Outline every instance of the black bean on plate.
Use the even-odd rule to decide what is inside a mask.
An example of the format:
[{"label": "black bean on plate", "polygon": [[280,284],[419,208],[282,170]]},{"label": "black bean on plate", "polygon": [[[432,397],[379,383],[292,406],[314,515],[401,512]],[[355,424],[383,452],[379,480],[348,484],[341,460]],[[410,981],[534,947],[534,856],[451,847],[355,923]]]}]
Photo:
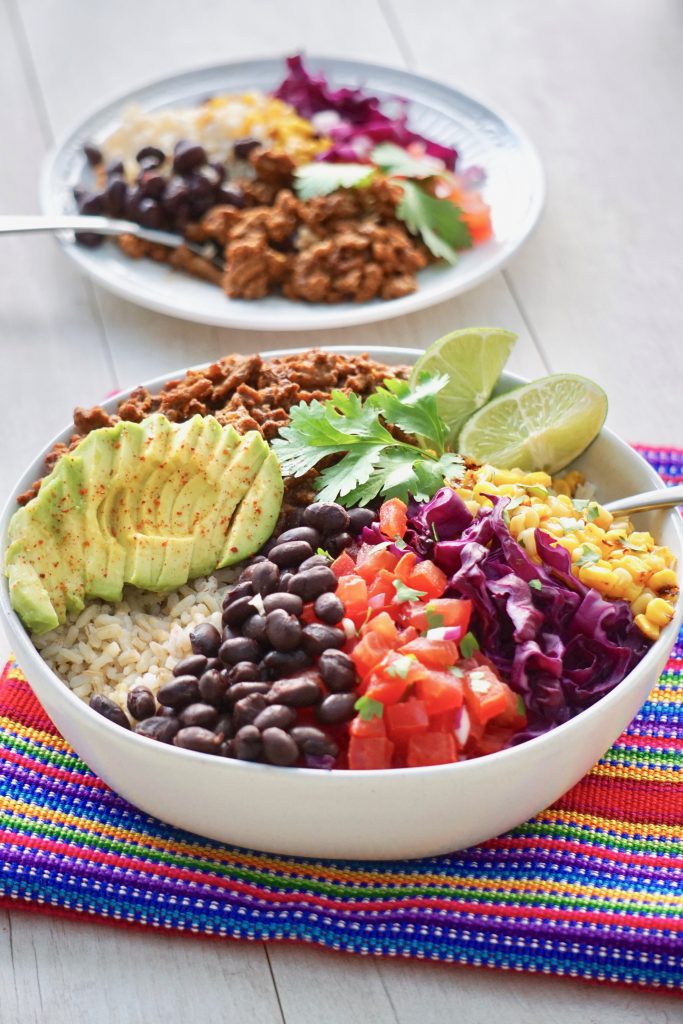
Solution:
[{"label": "black bean on plate", "polygon": [[164,227],[166,223],[165,215],[161,207],[157,201],[151,198],[146,197],[141,199],[137,205],[137,213],[136,220],[142,226],[156,229],[160,229]]},{"label": "black bean on plate", "polygon": [[240,662],[259,662],[262,652],[260,647],[256,640],[246,637],[235,637],[225,640],[222,644],[219,651],[219,655],[224,664],[228,666],[236,665]]},{"label": "black bean on plate", "polygon": [[102,153],[98,146],[91,142],[86,142],[83,146],[83,151],[90,166],[95,167],[101,163],[103,158]]},{"label": "black bean on plate", "polygon": [[177,662],[172,671],[174,676],[191,675],[199,677],[207,670],[208,660],[206,656],[201,654],[193,654]]},{"label": "black bean on plate", "polygon": [[332,693],[341,693],[353,690],[356,684],[356,671],[352,659],[342,650],[328,649],[323,652],[318,661],[318,669],[328,690]]},{"label": "black bean on plate", "polygon": [[228,591],[223,600],[223,606],[224,610],[228,605],[246,596],[250,597],[253,596],[254,592],[252,584],[250,580],[245,580],[240,582]]},{"label": "black bean on plate", "polygon": [[248,594],[229,603],[224,609],[222,619],[223,624],[233,627],[239,627],[250,617],[254,614],[255,609],[252,603],[253,598]]},{"label": "black bean on plate", "polygon": [[199,701],[199,689],[197,677],[190,675],[177,677],[160,687],[157,696],[158,702],[165,706],[177,709]]},{"label": "black bean on plate", "polygon": [[124,175],[125,171],[123,161],[119,159],[115,159],[108,164],[106,168],[106,174],[108,178],[112,178]]},{"label": "black bean on plate", "polygon": [[368,527],[376,520],[376,513],[367,508],[358,507],[348,511],[349,519],[348,531],[357,536],[361,532],[364,527]]},{"label": "black bean on plate", "polygon": [[309,569],[322,566],[327,567],[331,566],[332,558],[326,554],[316,554],[303,561],[299,567],[299,573],[304,572]]},{"label": "black bean on plate", "polygon": [[169,213],[174,214],[182,204],[187,201],[189,194],[188,187],[184,179],[178,176],[173,176],[167,181],[163,196],[163,206]]},{"label": "black bean on plate", "polygon": [[344,507],[334,502],[317,502],[308,506],[304,512],[303,518],[304,524],[311,526],[325,534],[335,533],[346,530],[349,524],[349,514]]},{"label": "black bean on plate", "polygon": [[206,153],[203,147],[196,143],[185,140],[181,140],[174,146],[173,159],[173,170],[179,174],[186,174],[192,171],[199,166],[206,162]]},{"label": "black bean on plate", "polygon": [[262,740],[260,731],[253,725],[249,724],[239,729],[231,742],[231,752],[233,756],[239,759],[252,761],[256,760],[260,757],[262,750]]},{"label": "black bean on plate", "polygon": [[274,704],[268,706],[258,714],[253,723],[258,729],[263,730],[271,728],[287,729],[297,721],[297,711],[292,707],[280,704]]},{"label": "black bean on plate", "polygon": [[127,698],[127,709],[131,716],[138,721],[142,721],[155,715],[156,705],[155,697],[149,688],[143,685],[138,685],[133,687],[128,691]]},{"label": "black bean on plate", "polygon": [[302,637],[302,628],[298,617],[281,608],[277,608],[269,613],[265,620],[267,639],[275,650],[288,652],[295,649],[300,645]]},{"label": "black bean on plate", "polygon": [[337,744],[332,740],[322,731],[314,727],[306,726],[296,726],[290,730],[290,734],[304,753],[319,756],[330,754],[336,756],[339,751]]},{"label": "black bean on plate", "polygon": [[140,165],[144,160],[148,167],[159,166],[165,161],[165,155],[163,151],[157,147],[149,145],[139,150],[136,156],[136,160]]},{"label": "black bean on plate", "polygon": [[318,703],[322,696],[322,690],[318,681],[310,676],[301,676],[299,677],[280,679],[274,682],[268,694],[268,702],[272,704],[282,704],[292,707],[305,707],[312,706]]},{"label": "black bean on plate", "polygon": [[147,198],[152,198],[158,200],[162,197],[166,186],[166,180],[163,175],[155,169],[149,169],[142,172],[138,177],[138,186],[142,195]]},{"label": "black bean on plate", "polygon": [[222,642],[222,637],[218,630],[210,623],[200,623],[191,630],[190,635],[190,641],[194,654],[203,654],[209,658],[217,656]]},{"label": "black bean on plate", "polygon": [[232,718],[236,731],[248,724],[252,724],[256,718],[268,705],[268,701],[266,695],[262,693],[251,693],[237,701],[232,708]]},{"label": "black bean on plate", "polygon": [[180,727],[180,723],[176,717],[154,717],[148,718],[136,724],[135,728],[135,732],[140,735],[165,743],[171,743],[173,739]]},{"label": "black bean on plate", "polygon": [[126,206],[128,187],[125,181],[120,178],[114,178],[108,184],[104,192],[105,203],[108,214],[113,217],[118,217],[124,214]]},{"label": "black bean on plate", "polygon": [[326,624],[335,625],[341,621],[344,616],[344,606],[342,602],[334,593],[327,592],[320,595],[316,600],[314,604],[314,611],[316,616]]},{"label": "black bean on plate", "polygon": [[186,749],[204,753],[217,754],[222,741],[219,735],[205,728],[198,726],[189,726],[180,729],[176,734],[173,741],[176,746]]},{"label": "black bean on plate", "polygon": [[106,206],[104,194],[100,192],[85,192],[81,197],[78,203],[78,209],[81,214],[94,215],[103,215],[106,211]]},{"label": "black bean on plate", "polygon": [[335,591],[337,587],[337,578],[330,568],[320,565],[312,568],[293,576],[288,583],[288,591],[301,597],[304,603],[312,602],[323,593]]},{"label": "black bean on plate", "polygon": [[246,137],[236,141],[233,146],[233,152],[236,159],[241,160],[246,160],[251,152],[261,146],[262,144],[259,140],[252,137]]},{"label": "black bean on plate", "polygon": [[298,567],[304,559],[309,558],[313,553],[313,549],[310,543],[304,540],[294,540],[276,544],[269,553],[269,559],[280,568],[286,568],[290,569]]},{"label": "black bean on plate", "polygon": [[180,722],[183,727],[195,726],[199,726],[211,729],[217,721],[219,716],[219,712],[213,705],[206,703],[199,702],[187,706],[181,710],[178,716]]},{"label": "black bean on plate", "polygon": [[111,699],[102,694],[94,694],[90,699],[89,706],[99,714],[113,723],[127,729],[131,728],[127,717],[121,708]]},{"label": "black bean on plate", "polygon": [[[266,642],[266,621],[265,617],[259,614],[252,614],[243,624],[241,628],[245,637],[255,641]],[[247,660],[256,660],[254,659],[244,658]]]},{"label": "black bean on plate", "polygon": [[320,723],[328,725],[338,724],[350,721],[356,716],[355,704],[357,697],[355,691],[345,693],[331,693],[325,697],[316,709],[316,717]]},{"label": "black bean on plate", "polygon": [[260,666],[254,662],[243,661],[236,664],[229,670],[228,677],[228,681],[230,685],[240,682],[255,681],[262,681],[262,672]]},{"label": "black bean on plate", "polygon": [[303,609],[303,601],[299,596],[286,592],[276,592],[266,596],[263,600],[264,610],[267,614],[277,609],[281,609],[295,616],[301,616]]},{"label": "black bean on plate", "polygon": [[221,703],[228,688],[228,682],[227,673],[215,669],[208,670],[199,677],[198,685],[200,696],[204,702],[218,707]]},{"label": "black bean on plate", "polygon": [[286,530],[277,537],[277,545],[292,541],[303,541],[308,543],[315,550],[321,545],[322,541],[321,534],[314,528],[307,526],[297,526]]},{"label": "black bean on plate", "polygon": [[254,694],[262,695],[268,693],[270,688],[270,684],[266,682],[256,680],[248,681],[238,682],[231,686],[227,692],[225,701],[228,706],[232,706],[241,700]]},{"label": "black bean on plate", "polygon": [[271,727],[264,730],[262,734],[263,755],[266,761],[277,766],[291,766],[299,759],[299,749],[294,739],[285,731],[277,727]]},{"label": "black bean on plate", "polygon": [[302,645],[307,652],[314,657],[318,656],[328,649],[342,647],[347,640],[344,631],[333,626],[319,623],[310,623],[303,628],[302,635]]},{"label": "black bean on plate", "polygon": [[216,196],[216,200],[218,204],[233,206],[238,209],[244,208],[245,204],[244,194],[241,188],[235,184],[223,185],[217,189]]},{"label": "black bean on plate", "polygon": [[282,678],[307,669],[313,663],[310,655],[302,649],[297,649],[289,652],[271,651],[263,658],[262,666],[267,678],[274,680]]},{"label": "black bean on plate", "polygon": [[280,582],[280,572],[278,567],[272,560],[266,559],[265,560],[251,565],[242,575],[242,579],[250,582],[254,592],[264,596],[274,592],[278,589]]},{"label": "black bean on plate", "polygon": [[326,547],[332,557],[336,557],[346,549],[353,545],[354,539],[349,532],[343,531],[329,536],[325,540]]}]

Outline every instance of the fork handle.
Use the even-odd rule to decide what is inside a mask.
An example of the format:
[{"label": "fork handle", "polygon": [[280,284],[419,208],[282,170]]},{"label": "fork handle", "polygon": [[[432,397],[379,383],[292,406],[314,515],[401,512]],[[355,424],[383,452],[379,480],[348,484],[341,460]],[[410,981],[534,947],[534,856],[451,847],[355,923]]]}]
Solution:
[{"label": "fork handle", "polygon": [[91,215],[0,215],[0,234],[8,234],[44,232],[56,232],[67,230],[90,232],[106,235],[130,234],[147,241],[153,242],[170,247],[176,247],[183,243],[181,236],[173,233],[142,227],[136,223],[125,220]]},{"label": "fork handle", "polygon": [[612,513],[625,513],[672,508],[683,503],[683,483],[672,487],[662,488],[640,494],[619,499],[606,503],[604,507]]}]

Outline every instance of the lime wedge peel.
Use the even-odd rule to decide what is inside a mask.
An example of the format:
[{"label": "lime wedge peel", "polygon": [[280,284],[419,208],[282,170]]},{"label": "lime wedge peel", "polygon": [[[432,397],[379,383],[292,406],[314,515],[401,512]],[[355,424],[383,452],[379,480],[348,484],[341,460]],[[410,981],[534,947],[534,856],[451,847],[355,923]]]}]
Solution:
[{"label": "lime wedge peel", "polygon": [[438,410],[448,427],[448,442],[454,449],[459,433],[469,417],[487,402],[515,343],[517,334],[491,326],[456,330],[435,341],[415,363],[411,376],[411,384],[415,385],[423,374],[446,373],[450,380],[438,396]]},{"label": "lime wedge peel", "polygon": [[564,468],[584,451],[599,433],[607,415],[608,401],[604,390],[588,379],[574,374],[556,374],[529,383],[497,397],[473,415],[463,429],[460,438],[460,451],[477,461],[490,463],[501,469],[519,468],[526,471],[543,471],[553,474]]}]

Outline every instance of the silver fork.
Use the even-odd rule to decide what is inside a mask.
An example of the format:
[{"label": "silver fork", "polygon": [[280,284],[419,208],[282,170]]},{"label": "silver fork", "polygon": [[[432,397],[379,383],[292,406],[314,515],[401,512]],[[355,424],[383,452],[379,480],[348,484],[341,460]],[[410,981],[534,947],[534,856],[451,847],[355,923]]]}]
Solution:
[{"label": "silver fork", "polygon": [[140,226],[135,222],[101,216],[72,214],[74,215],[0,215],[0,234],[12,234],[41,232],[56,233],[63,231],[85,232],[113,236],[129,233],[139,239],[171,248],[176,248],[183,244],[193,253],[222,270],[225,265],[223,260],[215,254],[213,246],[188,241],[178,234]]}]

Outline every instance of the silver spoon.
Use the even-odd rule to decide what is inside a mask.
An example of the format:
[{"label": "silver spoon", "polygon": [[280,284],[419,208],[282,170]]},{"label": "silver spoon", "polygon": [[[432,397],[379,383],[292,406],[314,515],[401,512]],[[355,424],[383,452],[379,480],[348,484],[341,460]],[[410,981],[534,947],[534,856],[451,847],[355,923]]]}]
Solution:
[{"label": "silver spoon", "polygon": [[604,506],[610,513],[631,513],[672,508],[683,504],[683,483],[672,487],[657,489],[608,502]]},{"label": "silver spoon", "polygon": [[124,234],[130,234],[140,239],[171,248],[176,248],[184,244],[190,251],[218,267],[224,270],[224,262],[214,254],[213,247],[187,241],[179,234],[143,227],[135,223],[125,220],[92,215],[24,215],[16,216],[6,215],[0,217],[0,234],[10,234],[39,232],[82,231],[114,236]]}]

